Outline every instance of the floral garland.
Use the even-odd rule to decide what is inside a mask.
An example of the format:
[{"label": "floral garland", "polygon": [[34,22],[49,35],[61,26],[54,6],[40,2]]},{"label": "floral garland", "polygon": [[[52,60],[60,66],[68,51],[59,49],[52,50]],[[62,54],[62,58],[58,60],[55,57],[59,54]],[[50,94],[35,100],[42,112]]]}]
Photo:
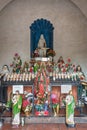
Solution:
[{"label": "floral garland", "polygon": [[67,60],[67,63],[63,63],[62,65],[62,63],[58,64],[59,70],[59,72],[64,72],[62,73],[70,72],[68,73],[76,72],[76,66],[75,65],[71,63],[71,59],[69,57]]}]

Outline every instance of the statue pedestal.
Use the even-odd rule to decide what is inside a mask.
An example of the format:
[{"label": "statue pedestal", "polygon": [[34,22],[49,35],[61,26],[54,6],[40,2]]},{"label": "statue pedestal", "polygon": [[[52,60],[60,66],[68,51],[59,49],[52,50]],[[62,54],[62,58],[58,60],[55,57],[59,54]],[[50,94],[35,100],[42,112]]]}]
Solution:
[{"label": "statue pedestal", "polygon": [[49,61],[51,59],[47,57],[37,57],[36,56],[35,61]]},{"label": "statue pedestal", "polygon": [[69,128],[73,128],[77,125],[75,124],[67,124],[66,122],[66,126]]}]

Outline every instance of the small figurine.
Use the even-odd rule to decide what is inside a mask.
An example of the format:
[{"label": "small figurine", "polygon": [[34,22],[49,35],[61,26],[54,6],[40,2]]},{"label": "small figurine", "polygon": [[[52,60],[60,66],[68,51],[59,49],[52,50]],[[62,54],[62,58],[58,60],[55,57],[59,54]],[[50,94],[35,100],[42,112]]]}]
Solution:
[{"label": "small figurine", "polygon": [[37,62],[34,64],[34,71],[35,75],[36,75],[39,68],[39,66]]},{"label": "small figurine", "polygon": [[72,94],[72,90],[71,92],[70,90],[69,95],[67,95],[65,100],[66,104],[66,123],[67,127],[75,127],[74,116],[75,103],[74,96]]},{"label": "small figurine", "polygon": [[34,57],[39,57],[39,51],[37,47],[36,50],[34,52]]},{"label": "small figurine", "polygon": [[64,65],[64,61],[62,56],[60,56],[57,63],[58,63],[58,67],[60,68],[63,63]]},{"label": "small figurine", "polygon": [[23,72],[27,74],[28,72],[29,65],[28,62],[25,61],[23,66],[22,71]]},{"label": "small figurine", "polygon": [[42,94],[40,93],[38,93],[37,96],[37,100],[35,106],[35,115],[39,116],[45,114],[43,113],[44,111],[44,98]]}]

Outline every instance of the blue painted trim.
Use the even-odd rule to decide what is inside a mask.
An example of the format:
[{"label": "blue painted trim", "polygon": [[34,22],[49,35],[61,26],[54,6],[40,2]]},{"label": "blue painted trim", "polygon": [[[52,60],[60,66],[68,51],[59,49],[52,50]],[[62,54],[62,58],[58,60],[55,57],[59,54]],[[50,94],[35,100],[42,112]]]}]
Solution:
[{"label": "blue painted trim", "polygon": [[33,22],[30,27],[30,55],[32,58],[32,54],[36,48],[37,48],[39,39],[41,34],[43,34],[46,41],[47,48],[53,49],[53,32],[54,28],[52,24],[50,23],[51,22],[45,19],[41,18],[42,19],[38,19]]}]

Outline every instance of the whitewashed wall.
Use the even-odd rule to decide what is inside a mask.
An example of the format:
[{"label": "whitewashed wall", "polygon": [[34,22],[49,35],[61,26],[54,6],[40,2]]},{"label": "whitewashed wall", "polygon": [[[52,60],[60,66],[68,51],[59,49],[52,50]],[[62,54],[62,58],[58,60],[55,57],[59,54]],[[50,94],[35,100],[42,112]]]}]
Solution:
[{"label": "whitewashed wall", "polygon": [[20,54],[23,61],[28,60],[29,60],[30,56],[30,31],[29,27],[33,21],[39,18],[44,18],[50,20],[54,26],[54,48],[56,52],[56,55],[55,60],[57,60],[61,54],[63,56],[65,60],[69,57],[71,57],[73,63],[77,64],[81,64],[82,67],[84,71],[86,71],[87,65],[87,38],[87,19],[85,16],[78,7],[69,0],[20,0],[14,0],[5,7],[0,13],[0,69],[4,63],[10,65],[11,62],[13,57],[14,53],[17,52]]}]

